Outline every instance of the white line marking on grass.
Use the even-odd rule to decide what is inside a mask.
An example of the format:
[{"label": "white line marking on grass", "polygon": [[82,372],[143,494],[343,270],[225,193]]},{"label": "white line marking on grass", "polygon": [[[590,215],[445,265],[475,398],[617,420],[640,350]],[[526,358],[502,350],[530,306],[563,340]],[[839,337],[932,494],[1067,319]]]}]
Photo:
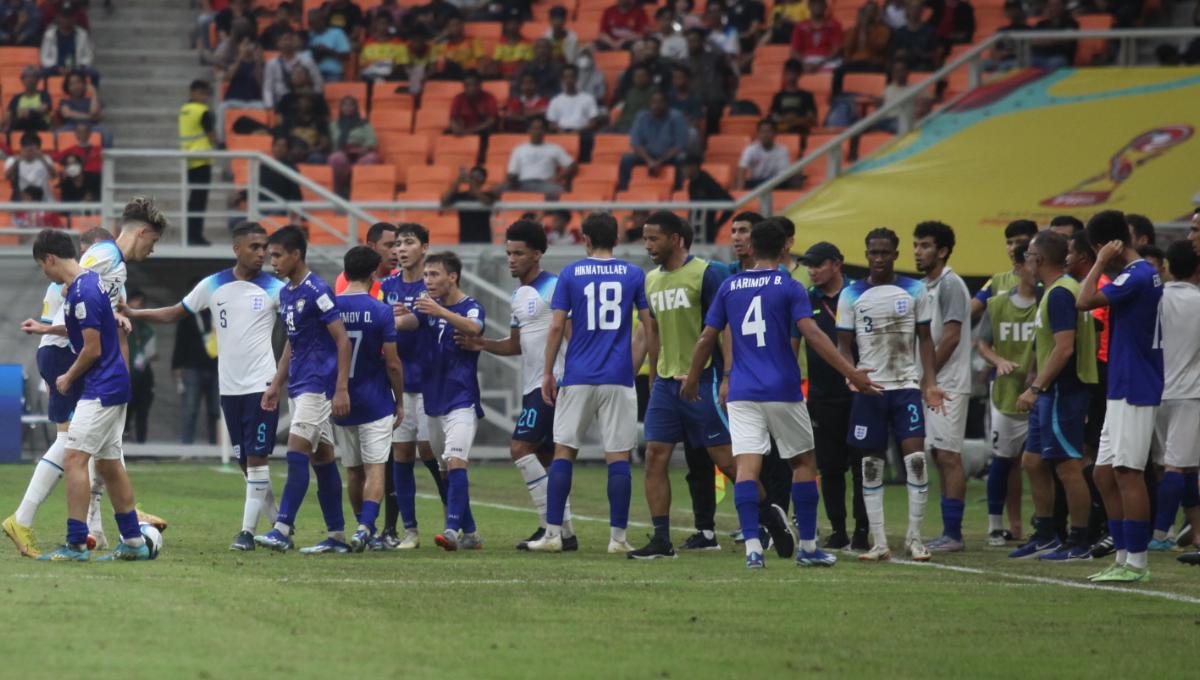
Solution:
[{"label": "white line marking on grass", "polygon": [[[469,503],[474,507],[482,507],[528,514],[537,514],[535,510],[530,508],[473,500]],[[576,514],[572,512],[570,519],[582,521],[609,523],[610,519]],[[653,528],[652,524],[632,520],[627,522],[627,527],[646,528]],[[440,496],[432,494],[417,493],[416,496],[423,499],[440,501]],[[691,532],[695,531],[694,527],[677,527],[673,526],[670,530],[680,532]]]}]

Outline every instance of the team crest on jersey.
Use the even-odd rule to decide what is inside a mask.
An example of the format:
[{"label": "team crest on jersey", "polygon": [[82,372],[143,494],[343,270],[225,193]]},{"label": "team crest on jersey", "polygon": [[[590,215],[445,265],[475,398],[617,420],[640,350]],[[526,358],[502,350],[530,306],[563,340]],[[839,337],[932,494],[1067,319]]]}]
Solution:
[{"label": "team crest on jersey", "polygon": [[536,301],[531,299],[527,303],[527,314],[531,317],[535,315],[536,311]]},{"label": "team crest on jersey", "polygon": [[386,302],[390,305],[394,305],[400,301],[400,297],[397,293],[393,292],[388,292],[386,296]]},{"label": "team crest on jersey", "polygon": [[305,305],[305,299],[301,298],[296,301],[296,309],[297,313],[302,313]]},{"label": "team crest on jersey", "polygon": [[1129,273],[1122,273],[1112,282],[1114,286],[1122,286],[1129,278]]},{"label": "team crest on jersey", "polygon": [[907,314],[909,307],[909,302],[907,298],[899,298],[894,301],[894,307],[896,314],[902,316]]},{"label": "team crest on jersey", "polygon": [[265,303],[263,296],[254,296],[252,299],[252,310],[257,312],[264,309]]},{"label": "team crest on jersey", "polygon": [[81,302],[75,305],[74,314],[78,320],[82,320],[86,318],[86,308],[85,304]]},{"label": "team crest on jersey", "polygon": [[863,440],[867,437],[868,426],[856,425],[854,429],[854,435],[857,440]]}]

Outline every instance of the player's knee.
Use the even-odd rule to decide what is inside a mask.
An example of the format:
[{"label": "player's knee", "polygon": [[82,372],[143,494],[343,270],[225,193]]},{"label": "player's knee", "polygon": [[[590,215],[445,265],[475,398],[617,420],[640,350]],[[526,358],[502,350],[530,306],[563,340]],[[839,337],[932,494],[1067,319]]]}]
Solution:
[{"label": "player's knee", "polygon": [[911,483],[922,485],[926,484],[928,479],[927,462],[926,456],[924,452],[917,452],[909,454],[904,457],[904,462],[909,481]]},{"label": "player's knee", "polygon": [[883,481],[884,465],[883,459],[872,456],[864,456],[862,460],[863,486],[869,488],[876,488],[882,486]]}]

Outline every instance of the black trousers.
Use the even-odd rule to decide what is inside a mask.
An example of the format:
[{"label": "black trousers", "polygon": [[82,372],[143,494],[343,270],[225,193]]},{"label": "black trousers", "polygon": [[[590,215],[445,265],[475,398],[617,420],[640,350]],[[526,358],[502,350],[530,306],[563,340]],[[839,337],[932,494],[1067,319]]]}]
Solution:
[{"label": "black trousers", "polygon": [[851,399],[813,399],[807,405],[813,429],[817,465],[821,476],[821,489],[826,515],[834,532],[845,532],[847,516],[845,500],[846,492],[846,473],[848,469],[852,474],[853,515],[856,529],[869,527],[863,498],[861,452],[847,444],[846,437],[849,427]]},{"label": "black trousers", "polygon": [[187,176],[189,185],[192,187],[189,193],[187,204],[187,210],[189,214],[187,221],[187,242],[196,243],[203,241],[204,213],[207,208],[208,196],[209,192],[208,187],[212,179],[212,164],[188,169]]},{"label": "black trousers", "polygon": [[144,443],[147,438],[149,412],[154,399],[154,376],[152,371],[144,371],[142,372],[134,372],[131,381],[131,399],[127,407],[126,430],[130,433],[133,440],[139,443]]}]

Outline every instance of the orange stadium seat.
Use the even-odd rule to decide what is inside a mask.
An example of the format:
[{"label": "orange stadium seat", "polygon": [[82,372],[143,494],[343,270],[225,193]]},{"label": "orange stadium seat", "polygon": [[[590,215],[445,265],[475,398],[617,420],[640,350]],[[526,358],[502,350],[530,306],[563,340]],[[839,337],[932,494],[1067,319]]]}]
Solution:
[{"label": "orange stadium seat", "polygon": [[665,196],[670,194],[674,185],[674,174],[669,167],[662,169],[657,177],[650,176],[647,166],[635,166],[632,171],[629,185],[634,189],[645,189],[655,191]]},{"label": "orange stadium seat", "polygon": [[413,133],[430,133],[439,134],[447,129],[449,124],[449,101],[438,101],[434,103],[423,102],[421,108],[417,110],[414,120]]},{"label": "orange stadium seat", "polygon": [[624,154],[631,152],[630,144],[628,135],[621,133],[601,133],[596,135],[592,157],[592,163],[618,163]]},{"label": "orange stadium seat", "polygon": [[[1106,41],[1102,40],[1093,39],[1089,40],[1079,40],[1076,55],[1076,66],[1090,66],[1095,58],[1103,55],[1106,49]],[[1108,14],[1079,15],[1077,19],[1081,30],[1110,30],[1113,25],[1113,16]]]},{"label": "orange stadium seat", "polygon": [[370,102],[372,111],[379,107],[392,106],[397,105],[411,109],[415,108],[414,97],[410,90],[407,82],[385,82],[383,83],[375,83],[372,88]]},{"label": "orange stadium seat", "polygon": [[405,106],[375,106],[369,116],[369,121],[377,134],[383,131],[408,132],[412,129],[413,117],[413,110],[410,99]]},{"label": "orange stadium seat", "polygon": [[329,107],[332,117],[336,119],[339,105],[342,98],[348,96],[352,97],[357,101],[360,114],[367,114],[367,88],[365,82],[334,82],[324,84],[324,97]]},{"label": "orange stadium seat", "polygon": [[501,163],[506,164],[513,149],[528,141],[529,137],[525,134],[502,133],[489,136],[486,159],[488,164],[496,164]]},{"label": "orange stadium seat", "polygon": [[580,146],[579,136],[575,134],[549,134],[545,136],[547,142],[556,144],[561,147],[574,159],[578,162]]},{"label": "orange stadium seat", "polygon": [[463,136],[441,135],[434,139],[433,154],[436,164],[443,164],[453,167],[461,166],[470,167],[477,163],[480,149],[480,141],[479,137],[472,135]]},{"label": "orange stadium seat", "polygon": [[739,135],[749,139],[754,136],[756,132],[758,123],[763,116],[745,116],[741,115],[735,116],[726,115],[721,118],[720,123],[720,134]]},{"label": "orange stadium seat", "polygon": [[394,195],[397,183],[397,172],[394,166],[387,164],[361,164],[354,166],[352,173],[351,195],[353,200],[368,201],[391,201]]},{"label": "orange stadium seat", "polygon": [[[323,187],[331,191],[333,190],[333,184],[332,171],[331,167],[327,165],[311,164],[300,164],[296,167],[302,175]],[[301,194],[304,201],[319,201],[324,199],[306,187],[301,186]]]},{"label": "orange stadium seat", "polygon": [[736,166],[741,156],[742,152],[749,142],[743,135],[716,134],[708,138],[705,160],[716,163],[723,163]]},{"label": "orange stadium seat", "polygon": [[264,134],[262,135],[235,135],[227,139],[226,145],[229,150],[242,151],[256,151],[261,153],[270,154],[272,143],[272,137]]},{"label": "orange stadium seat", "polygon": [[345,237],[349,230],[349,220],[348,216],[326,211],[315,211],[309,214],[310,219],[305,221],[308,227],[308,242],[317,245],[344,246],[346,242]]}]

